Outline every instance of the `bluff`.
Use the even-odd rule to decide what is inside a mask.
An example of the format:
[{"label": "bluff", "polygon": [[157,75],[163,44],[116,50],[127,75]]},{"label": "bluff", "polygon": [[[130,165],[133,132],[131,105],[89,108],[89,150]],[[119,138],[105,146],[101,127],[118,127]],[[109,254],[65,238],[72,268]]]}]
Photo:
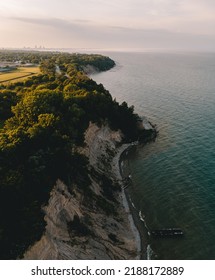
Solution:
[{"label": "bluff", "polygon": [[82,192],[80,186],[74,185],[69,188],[62,181],[58,180],[50,195],[48,203],[44,208],[46,225],[45,231],[41,239],[29,248],[24,255],[24,259],[129,259],[136,259],[139,257],[140,243],[139,236],[134,225],[128,209],[125,204],[125,196],[121,189],[121,178],[118,165],[120,153],[128,146],[127,144],[121,145],[122,135],[120,131],[113,131],[106,125],[99,126],[91,122],[85,133],[85,147],[79,148],[79,152],[87,156],[89,160],[90,178],[91,181],[90,186],[92,193],[89,198],[87,194]]}]

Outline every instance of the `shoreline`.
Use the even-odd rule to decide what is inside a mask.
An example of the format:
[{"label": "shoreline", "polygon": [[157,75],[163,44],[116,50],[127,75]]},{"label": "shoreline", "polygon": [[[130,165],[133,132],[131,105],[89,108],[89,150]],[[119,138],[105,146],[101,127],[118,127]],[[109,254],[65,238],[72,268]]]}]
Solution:
[{"label": "shoreline", "polygon": [[148,245],[145,232],[144,231],[144,227],[142,223],[140,221],[137,209],[135,209],[130,198],[129,194],[129,190],[128,190],[130,186],[124,188],[123,184],[123,180],[127,177],[123,170],[122,169],[122,162],[124,162],[124,157],[126,157],[128,152],[139,145],[139,142],[134,142],[136,143],[132,143],[124,144],[118,149],[117,154],[114,158],[114,161],[118,160],[117,161],[117,165],[119,166],[115,166],[113,167],[118,168],[117,174],[118,173],[117,179],[120,183],[122,190],[121,194],[122,198],[122,203],[127,214],[130,225],[130,227],[134,235],[136,245],[137,249],[137,259],[144,260],[148,259],[147,258],[147,247]]},{"label": "shoreline", "polygon": [[[140,241],[140,244],[138,249],[139,259],[144,260],[148,259],[147,258],[147,248],[148,244],[144,232],[144,228],[139,218],[138,211],[132,203],[130,196],[130,192],[129,188],[131,187],[132,181],[129,184],[129,186],[121,190],[124,194],[127,204],[128,205],[130,214],[132,218],[132,222],[138,234],[138,237]],[[126,159],[127,154],[134,148],[136,148],[139,144],[140,143],[136,143],[136,145],[132,145],[132,144],[129,146],[121,153],[119,161],[119,168],[122,179],[126,178],[128,174],[123,170],[122,163],[124,163],[124,159]]]},{"label": "shoreline", "polygon": [[137,259],[146,259],[142,257],[146,254],[144,253],[143,255],[143,248],[145,248],[138,228],[137,223],[135,220],[133,210],[126,190],[123,186],[123,182],[124,176],[122,172],[121,165],[123,155],[139,143],[126,143],[128,144],[123,144],[119,147],[117,152],[114,158],[113,159],[113,164],[114,176],[117,180],[121,186],[121,198],[122,204],[128,217],[129,225],[130,223],[130,228],[133,233],[135,240],[137,251]]},{"label": "shoreline", "polygon": [[[123,186],[123,181],[130,175],[128,167],[127,165],[127,170],[123,170],[128,153],[133,149],[136,148],[142,144],[143,145],[155,140],[158,132],[154,126],[148,121],[150,125],[150,130],[152,127],[153,131],[152,138],[147,140],[142,143],[138,142],[138,141],[130,143],[124,144],[120,147],[118,151],[116,156],[118,160],[118,168],[120,179],[120,184],[122,188],[122,201],[129,220],[131,229],[134,234],[137,246],[137,251],[138,259],[143,260],[148,260],[148,252],[147,254],[149,244],[147,238],[148,240],[148,229],[144,221],[140,218],[140,214],[138,210],[133,203],[130,196],[132,192],[131,188],[132,186],[132,180],[125,186]],[[145,125],[146,123],[146,119],[144,119]],[[122,165],[123,162],[123,167]]]}]

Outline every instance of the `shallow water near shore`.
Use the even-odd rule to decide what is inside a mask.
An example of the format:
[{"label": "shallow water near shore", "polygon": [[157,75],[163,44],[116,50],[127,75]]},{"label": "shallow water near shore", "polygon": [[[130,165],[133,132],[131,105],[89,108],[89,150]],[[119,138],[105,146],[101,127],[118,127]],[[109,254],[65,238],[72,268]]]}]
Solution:
[{"label": "shallow water near shore", "polygon": [[108,53],[109,56],[117,62],[117,66],[110,71],[93,75],[92,78],[98,82],[103,84],[119,102],[125,101],[130,105],[134,105],[137,112],[141,115],[147,116],[152,123],[156,124],[159,131],[159,135],[156,141],[138,148],[134,152],[129,154],[129,167],[131,171],[133,181],[132,192],[132,201],[144,217],[146,223],[150,229],[177,227],[181,228],[185,234],[183,238],[177,239],[157,239],[147,238],[150,245],[148,248],[151,258],[166,259],[215,259],[215,171],[215,81],[214,77],[215,69],[215,54],[193,54],[119,53]]}]

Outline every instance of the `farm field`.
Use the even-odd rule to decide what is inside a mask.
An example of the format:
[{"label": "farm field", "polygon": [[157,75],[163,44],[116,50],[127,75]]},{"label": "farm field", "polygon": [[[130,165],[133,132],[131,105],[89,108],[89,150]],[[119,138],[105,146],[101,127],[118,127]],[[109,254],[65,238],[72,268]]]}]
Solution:
[{"label": "farm field", "polygon": [[6,72],[0,72],[0,83],[5,83],[3,84],[14,82],[20,82],[31,76],[36,75],[40,73],[40,71],[39,67],[19,67],[19,68]]}]

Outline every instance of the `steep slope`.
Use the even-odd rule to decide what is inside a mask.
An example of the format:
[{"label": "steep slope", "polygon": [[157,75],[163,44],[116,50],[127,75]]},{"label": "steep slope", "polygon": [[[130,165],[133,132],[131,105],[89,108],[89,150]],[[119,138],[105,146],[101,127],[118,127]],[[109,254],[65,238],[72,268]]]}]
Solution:
[{"label": "steep slope", "polygon": [[82,192],[80,186],[67,187],[62,181],[58,180],[50,195],[48,205],[44,208],[45,214],[46,228],[41,240],[35,243],[24,255],[24,259],[134,259],[139,257],[140,241],[138,233],[134,225],[126,203],[124,194],[120,187],[121,179],[119,169],[119,161],[120,153],[130,145],[120,145],[122,139],[122,135],[120,131],[113,131],[106,125],[99,127],[91,122],[85,134],[85,140],[86,146],[83,148],[79,148],[79,152],[85,154],[89,159],[90,181],[90,191],[89,196]]}]

